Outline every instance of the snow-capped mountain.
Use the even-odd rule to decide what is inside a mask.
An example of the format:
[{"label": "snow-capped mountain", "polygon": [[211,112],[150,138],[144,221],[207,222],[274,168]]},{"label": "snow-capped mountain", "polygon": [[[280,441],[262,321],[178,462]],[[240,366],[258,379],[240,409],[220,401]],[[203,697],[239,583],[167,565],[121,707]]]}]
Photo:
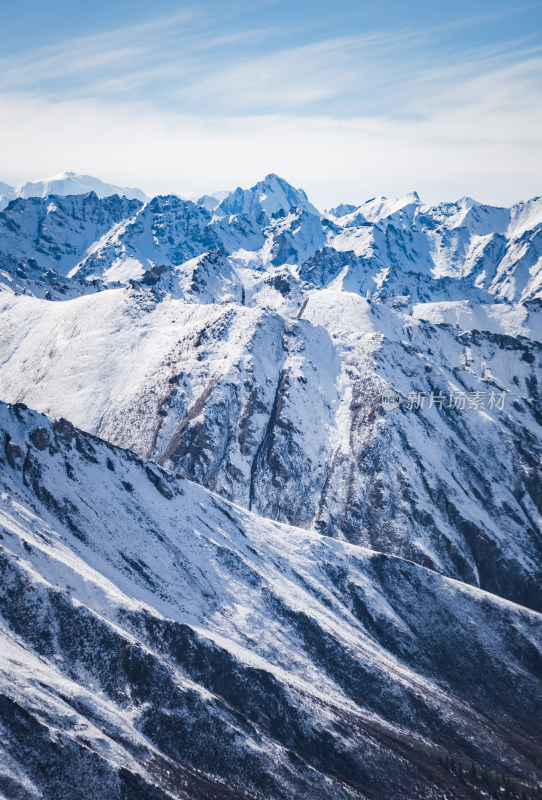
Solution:
[{"label": "snow-capped mountain", "polygon": [[[7,535],[23,542],[10,552],[7,579],[17,589],[4,595],[5,660],[7,795],[62,799],[68,774],[103,782],[111,798],[301,798],[385,800],[491,796],[499,782],[520,800],[540,778],[540,626],[542,571],[542,198],[500,209],[470,199],[425,206],[416,193],[318,212],[303,192],[271,174],[250,189],[192,202],[170,194],[149,200],[84,195],[17,198],[0,214],[0,401],[22,403],[61,421],[54,423],[19,406],[0,406],[0,500]],[[58,630],[81,630],[93,643],[79,653]],[[27,764],[17,754],[22,730],[32,730],[32,760]],[[29,598],[21,615],[20,592]]]},{"label": "snow-capped mountain", "polygon": [[76,798],[84,781],[85,797],[139,800],[197,798],[333,800],[436,800],[444,795],[478,799],[504,781],[513,797],[533,790],[542,777],[536,752],[540,717],[539,666],[542,655],[542,624],[540,615],[405,561],[303,530],[272,523],[79,430],[63,419],[54,423],[20,406],[0,405],[0,569],[2,574],[0,672],[2,743],[1,787],[7,797]]},{"label": "snow-capped mountain", "polygon": [[492,302],[494,298],[522,302],[542,295],[542,198],[505,209],[483,206],[467,198],[457,202],[424,207],[415,192],[399,200],[374,199],[340,218],[320,215],[301,192],[275,176],[270,176],[249,190],[237,190],[213,209],[175,196],[158,197],[145,204],[90,195],[85,207],[92,206],[102,222],[99,230],[81,237],[80,200],[56,198],[21,200],[0,214],[0,266],[15,271],[19,261],[32,258],[40,269],[83,279],[128,282],[154,266],[175,266],[217,247],[232,258],[232,265],[260,270],[287,265],[294,280],[300,278],[318,287],[339,288],[369,297],[408,295],[418,301],[471,300],[477,302]]},{"label": "snow-capped mountain", "polygon": [[144,192],[136,188],[122,187],[106,183],[95,177],[66,171],[50,177],[26,182],[16,187],[0,182],[0,212],[4,209],[10,201],[19,197],[26,198],[45,198],[51,195],[63,196],[74,195],[83,195],[93,192],[100,198],[112,196],[116,194],[131,199],[137,199],[145,203],[148,199]]},{"label": "snow-capped mountain", "polygon": [[50,195],[58,195],[62,196],[87,194],[92,191],[99,197],[108,197],[116,194],[130,199],[136,199],[144,202],[149,198],[139,189],[131,187],[123,187],[104,182],[98,178],[89,175],[66,171],[49,177],[23,183],[15,189],[16,196],[25,198],[36,197],[46,197]]},{"label": "snow-capped mountain", "polygon": [[227,215],[243,214],[248,215],[257,215],[263,212],[268,218],[280,212],[288,213],[292,207],[318,215],[318,211],[309,201],[305,192],[301,189],[296,189],[286,181],[275,174],[268,174],[264,180],[259,182],[250,189],[246,190],[239,187],[221,202],[218,207],[219,211]]},{"label": "snow-capped mountain", "polygon": [[413,216],[421,204],[418,194],[414,191],[401,198],[387,198],[383,196],[369,200],[358,207],[345,212],[345,215],[341,214],[343,207],[338,207],[339,215],[341,219],[345,216],[349,219],[344,220],[345,225],[349,226],[354,218],[369,222],[376,223],[393,217],[398,214],[408,216]]}]

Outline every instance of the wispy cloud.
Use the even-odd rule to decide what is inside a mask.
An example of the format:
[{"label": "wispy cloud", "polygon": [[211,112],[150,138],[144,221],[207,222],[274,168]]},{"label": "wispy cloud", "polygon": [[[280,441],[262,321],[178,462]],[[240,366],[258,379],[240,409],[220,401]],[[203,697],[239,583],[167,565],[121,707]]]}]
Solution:
[{"label": "wispy cloud", "polygon": [[[385,112],[392,116],[418,112],[426,103],[477,76],[516,64],[525,64],[529,55],[536,57],[542,49],[528,40],[496,43],[490,47],[435,45],[435,32],[449,28],[450,24],[419,30],[377,31],[322,38],[300,44],[286,44],[279,28],[231,26],[231,7],[221,11],[227,18],[210,17],[191,7],[176,14],[47,47],[12,58],[0,59],[0,89],[60,99],[99,99],[116,103],[144,98],[155,108],[193,113],[217,114],[326,113],[344,117]],[[501,10],[477,20],[503,15]],[[453,23],[467,27],[469,19]]]},{"label": "wispy cloud", "polygon": [[[358,115],[343,119],[327,115],[284,114],[203,116],[154,111],[144,104],[127,104],[117,107],[88,100],[52,102],[9,94],[0,95],[0,115],[12,123],[0,129],[0,151],[18,154],[13,163],[18,175],[2,175],[9,180],[54,173],[67,167],[96,174],[121,185],[138,184],[149,193],[174,191],[197,194],[222,186],[249,185],[271,170],[306,188],[315,202],[322,206],[341,201],[356,202],[378,194],[401,194],[415,187],[427,201],[453,199],[466,193],[487,202],[508,203],[540,193],[542,156],[542,93],[534,93],[521,70],[496,71],[462,89],[462,97],[434,107],[424,114],[399,119],[386,115]],[[515,93],[515,105],[497,102],[504,86],[505,94]]]},{"label": "wispy cloud", "polygon": [[260,18],[240,24],[242,1],[226,4],[214,4],[214,16],[193,5],[168,15],[0,59],[0,116],[10,122],[0,127],[0,152],[9,152],[13,170],[0,178],[16,181],[69,168],[98,174],[118,184],[140,183],[146,191],[181,191],[197,193],[240,182],[249,183],[274,170],[309,189],[321,205],[417,188],[430,199],[470,194],[501,203],[539,192],[542,181],[542,46],[534,34],[476,43],[443,36],[448,30],[488,22],[509,12],[501,8],[485,15],[424,27],[326,33],[318,20],[284,32],[280,25],[264,24]]}]

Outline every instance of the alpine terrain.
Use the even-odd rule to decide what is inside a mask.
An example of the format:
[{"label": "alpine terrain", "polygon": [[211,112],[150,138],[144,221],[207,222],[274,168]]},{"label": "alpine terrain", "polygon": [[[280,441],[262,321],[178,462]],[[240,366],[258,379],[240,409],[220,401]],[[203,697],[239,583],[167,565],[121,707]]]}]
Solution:
[{"label": "alpine terrain", "polygon": [[57,179],[0,188],[6,206],[0,213],[0,705],[0,795],[6,798],[61,800],[97,800],[426,800],[542,797],[542,197],[501,209],[466,198],[429,207],[414,192],[401,199],[377,198],[320,212],[301,191],[273,173],[252,187],[190,201],[175,195],[152,197],[66,172]]}]

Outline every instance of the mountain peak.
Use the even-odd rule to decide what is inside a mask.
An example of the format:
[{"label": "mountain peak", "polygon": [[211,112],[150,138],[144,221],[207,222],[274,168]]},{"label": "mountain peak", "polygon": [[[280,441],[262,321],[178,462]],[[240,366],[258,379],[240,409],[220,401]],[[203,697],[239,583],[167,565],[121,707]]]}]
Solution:
[{"label": "mountain peak", "polygon": [[296,188],[275,173],[270,173],[249,189],[243,189],[239,187],[220,203],[218,207],[220,211],[227,215],[240,214],[256,215],[262,211],[269,217],[273,214],[281,211],[288,212],[293,206],[307,211],[320,217],[318,210],[310,203],[304,190]]},{"label": "mountain peak", "polygon": [[[417,191],[412,191],[400,198],[394,197],[389,198],[385,196],[374,197],[366,201],[361,205],[352,211],[346,212],[349,219],[353,219],[360,215],[368,222],[373,223],[377,223],[391,216],[414,206],[419,206],[421,202]],[[347,208],[347,206],[338,206],[339,209]]]},{"label": "mountain peak", "polygon": [[99,198],[116,194],[132,199],[137,199],[143,202],[147,200],[146,195],[139,189],[131,187],[123,187],[104,182],[100,179],[86,174],[81,174],[69,170],[44,178],[25,182],[15,189],[16,196],[25,198],[34,197],[46,197],[53,194],[66,196],[72,194],[86,194],[93,190]]}]

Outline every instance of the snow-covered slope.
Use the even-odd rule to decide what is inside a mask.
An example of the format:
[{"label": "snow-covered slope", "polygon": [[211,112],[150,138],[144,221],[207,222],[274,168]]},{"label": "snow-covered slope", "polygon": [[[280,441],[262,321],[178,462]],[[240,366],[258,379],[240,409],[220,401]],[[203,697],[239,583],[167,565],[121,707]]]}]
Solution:
[{"label": "snow-covered slope", "polygon": [[[57,416],[65,416],[79,426],[175,469],[226,497],[271,518],[296,524],[402,556],[539,610],[542,570],[540,468],[542,461],[542,401],[539,378],[542,365],[542,345],[524,337],[436,325],[409,314],[407,308],[369,301],[351,293],[331,289],[307,292],[302,309],[292,316],[263,307],[242,305],[242,290],[224,257],[217,253],[189,262],[182,271],[154,270],[127,288],[104,291],[59,303],[5,293],[0,296],[0,396]],[[379,400],[383,389],[396,388],[404,399],[401,409],[385,414]],[[408,410],[407,398],[420,392],[425,408]],[[464,408],[449,408],[450,396],[463,398]],[[431,391],[442,400],[430,408]]]},{"label": "snow-covered slope", "polygon": [[370,199],[358,207],[346,206],[338,206],[332,213],[342,219],[344,224],[350,226],[354,223],[356,224],[364,222],[376,223],[399,214],[404,215],[412,216],[420,204],[420,198],[416,192],[413,192],[401,198],[388,198],[384,196]]},{"label": "snow-covered slope", "polygon": [[468,300],[420,303],[413,306],[412,314],[415,318],[424,319],[434,324],[443,325],[450,325],[464,331],[476,329],[497,334],[503,334],[515,337],[526,337],[542,344],[542,298],[519,304],[498,303],[490,304],[478,304]]},{"label": "snow-covered slope", "polygon": [[66,171],[46,178],[26,182],[15,188],[15,195],[22,198],[39,197],[44,198],[50,195],[57,195],[61,196],[87,194],[92,191],[100,198],[115,195],[123,196],[129,199],[135,199],[144,202],[148,199],[144,192],[136,188],[122,187],[104,182],[98,178],[88,175]]},{"label": "snow-covered slope", "polygon": [[435,800],[444,796],[482,798],[504,781],[515,798],[540,783],[542,621],[540,615],[407,562],[317,534],[269,522],[151,464],[73,428],[66,420],[51,421],[20,406],[0,405],[0,566],[3,590],[0,596],[1,791],[5,797],[72,799],[81,797],[132,800],[207,799],[297,800]]}]

